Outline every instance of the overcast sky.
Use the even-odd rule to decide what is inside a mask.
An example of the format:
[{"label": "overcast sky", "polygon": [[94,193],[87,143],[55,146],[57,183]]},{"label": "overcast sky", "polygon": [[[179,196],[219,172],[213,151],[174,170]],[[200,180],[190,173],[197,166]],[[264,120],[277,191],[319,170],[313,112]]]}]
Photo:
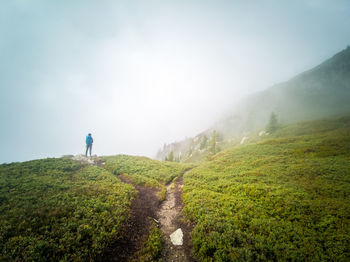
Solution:
[{"label": "overcast sky", "polygon": [[162,145],[194,135],[210,126],[215,120],[244,96],[290,78],[295,75],[316,65],[345,48],[350,42],[350,1],[345,0],[255,1],[145,1],[91,1],[5,0],[0,2],[0,140],[0,163],[83,153],[86,133],[91,132],[94,138],[93,154],[106,155],[121,153],[153,156]]}]

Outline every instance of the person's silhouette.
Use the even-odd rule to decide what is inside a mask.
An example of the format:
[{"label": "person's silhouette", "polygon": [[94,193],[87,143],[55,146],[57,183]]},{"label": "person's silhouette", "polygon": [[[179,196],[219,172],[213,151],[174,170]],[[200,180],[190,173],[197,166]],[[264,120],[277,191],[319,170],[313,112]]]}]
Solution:
[{"label": "person's silhouette", "polygon": [[89,149],[90,156],[91,158],[91,153],[92,149],[93,139],[91,135],[91,133],[89,133],[87,137],[86,135],[86,149],[85,156],[87,157],[88,151]]}]

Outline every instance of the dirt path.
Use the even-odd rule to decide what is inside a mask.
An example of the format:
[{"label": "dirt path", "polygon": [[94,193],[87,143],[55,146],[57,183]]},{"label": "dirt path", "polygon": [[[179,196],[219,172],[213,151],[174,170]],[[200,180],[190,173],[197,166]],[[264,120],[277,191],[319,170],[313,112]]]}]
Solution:
[{"label": "dirt path", "polygon": [[[175,183],[167,186],[167,193],[166,200],[162,204],[158,212],[158,217],[165,242],[164,248],[162,254],[162,261],[182,261],[180,262],[195,261],[190,255],[191,246],[190,248],[190,234],[191,230],[190,226],[185,224],[181,222],[180,216],[183,206],[182,197],[182,193],[181,189],[183,185],[183,177],[179,177]],[[183,245],[174,245],[170,239],[170,235],[180,227],[183,234]]]},{"label": "dirt path", "polygon": [[143,242],[148,234],[149,227],[156,217],[157,210],[159,209],[160,202],[157,196],[159,190],[135,185],[125,178],[118,176],[124,183],[132,184],[139,193],[132,203],[130,216],[124,228],[124,237],[113,243],[110,248],[104,255],[101,261],[128,261],[136,259],[137,252],[141,249]]}]

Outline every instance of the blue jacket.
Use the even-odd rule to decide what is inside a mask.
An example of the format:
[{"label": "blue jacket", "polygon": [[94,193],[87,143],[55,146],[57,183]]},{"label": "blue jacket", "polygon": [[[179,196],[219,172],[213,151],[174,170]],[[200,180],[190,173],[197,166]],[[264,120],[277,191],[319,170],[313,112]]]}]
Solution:
[{"label": "blue jacket", "polygon": [[87,135],[89,136],[86,136],[86,143],[87,145],[91,145],[93,142],[93,137],[92,139],[91,135]]}]

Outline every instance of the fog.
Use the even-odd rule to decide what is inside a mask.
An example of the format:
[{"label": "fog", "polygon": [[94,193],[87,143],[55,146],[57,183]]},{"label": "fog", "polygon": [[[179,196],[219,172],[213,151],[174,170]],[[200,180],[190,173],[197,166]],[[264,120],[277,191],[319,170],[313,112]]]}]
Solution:
[{"label": "fog", "polygon": [[0,2],[0,124],[0,163],[83,153],[85,145],[85,136],[90,132],[94,138],[93,155],[127,154],[153,156],[162,145],[194,135],[205,129],[247,95],[288,79],[299,73],[316,65],[346,47],[350,42],[350,29],[348,22],[350,11],[350,1],[344,1],[151,1],[13,1]]}]

